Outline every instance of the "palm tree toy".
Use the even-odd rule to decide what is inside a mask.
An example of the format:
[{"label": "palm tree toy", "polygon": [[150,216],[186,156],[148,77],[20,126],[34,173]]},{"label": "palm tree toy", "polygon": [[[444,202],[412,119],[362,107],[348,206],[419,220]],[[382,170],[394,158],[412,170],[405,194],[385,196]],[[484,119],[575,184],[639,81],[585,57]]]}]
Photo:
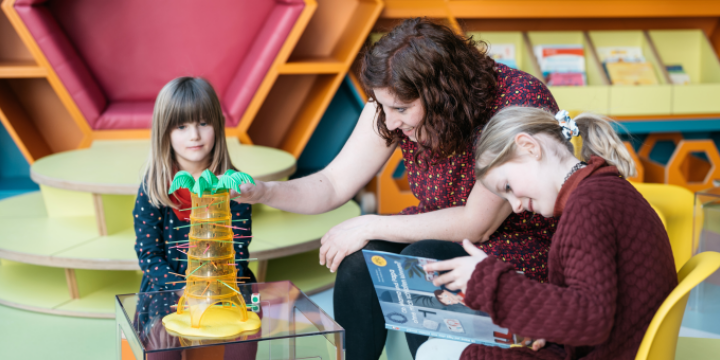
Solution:
[{"label": "palm tree toy", "polygon": [[205,170],[196,181],[187,171],[179,171],[171,183],[169,194],[186,187],[191,193],[192,200],[187,251],[188,268],[185,275],[186,285],[183,295],[178,302],[177,311],[163,318],[163,323],[168,331],[185,337],[208,338],[231,338],[243,332],[256,330],[262,325],[257,314],[247,311],[245,302],[237,286],[237,273],[230,207],[229,189],[240,193],[240,185],[244,183],[254,183],[253,179],[245,173],[228,170],[219,180],[210,170]]}]

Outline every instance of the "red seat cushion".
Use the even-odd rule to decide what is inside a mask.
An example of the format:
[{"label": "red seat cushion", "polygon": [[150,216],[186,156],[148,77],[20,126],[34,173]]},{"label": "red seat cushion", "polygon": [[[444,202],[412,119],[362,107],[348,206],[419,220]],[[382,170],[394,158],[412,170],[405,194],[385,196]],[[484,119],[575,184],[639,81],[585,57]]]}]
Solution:
[{"label": "red seat cushion", "polygon": [[[131,101],[129,102],[111,102],[106,109],[96,121],[96,129],[143,129],[151,127],[154,101]],[[223,114],[228,120],[228,113],[223,109]]]},{"label": "red seat cushion", "polygon": [[205,1],[181,2],[174,0],[125,0],[121,1],[67,0],[34,1],[19,0],[15,7],[92,128],[97,129],[133,129],[149,127],[155,97],[164,84],[177,76],[203,76],[213,85],[227,113],[227,126],[236,126],[304,7],[303,0],[258,1],[254,0],[215,0],[210,7]]}]

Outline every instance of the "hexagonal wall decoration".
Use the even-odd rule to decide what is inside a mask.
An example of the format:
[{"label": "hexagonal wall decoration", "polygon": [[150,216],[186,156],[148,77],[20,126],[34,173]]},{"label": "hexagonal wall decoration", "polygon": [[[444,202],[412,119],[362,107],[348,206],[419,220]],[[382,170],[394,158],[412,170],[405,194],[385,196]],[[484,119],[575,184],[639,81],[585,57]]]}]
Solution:
[{"label": "hexagonal wall decoration", "polygon": [[666,183],[666,173],[664,165],[650,159],[651,152],[658,142],[665,141],[672,141],[677,146],[683,139],[682,134],[678,133],[656,133],[648,135],[637,153],[637,155],[644,169],[644,181],[656,183]]},{"label": "hexagonal wall decoration", "polygon": [[[667,165],[666,173],[667,183],[683,186],[692,191],[699,191],[713,187],[713,180],[720,180],[720,156],[713,140],[681,140]],[[698,157],[693,153],[704,153],[708,161]]]}]

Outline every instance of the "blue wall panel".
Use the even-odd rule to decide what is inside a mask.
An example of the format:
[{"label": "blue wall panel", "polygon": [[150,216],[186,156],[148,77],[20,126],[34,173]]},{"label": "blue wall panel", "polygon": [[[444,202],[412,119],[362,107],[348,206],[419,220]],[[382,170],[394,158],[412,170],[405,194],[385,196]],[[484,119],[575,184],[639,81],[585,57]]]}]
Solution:
[{"label": "blue wall panel", "polygon": [[30,180],[30,166],[10,136],[5,127],[0,125],[0,199],[39,189],[38,185]]},{"label": "blue wall panel", "polygon": [[349,78],[346,76],[302,153],[297,162],[297,172],[291,177],[298,178],[321,170],[326,166],[337,156],[352,132],[364,107],[364,103]]}]

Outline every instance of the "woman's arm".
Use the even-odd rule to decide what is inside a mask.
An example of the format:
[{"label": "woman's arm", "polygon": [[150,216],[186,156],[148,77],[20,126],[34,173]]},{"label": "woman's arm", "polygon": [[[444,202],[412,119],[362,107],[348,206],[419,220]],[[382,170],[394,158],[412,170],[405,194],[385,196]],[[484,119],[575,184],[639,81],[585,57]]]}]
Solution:
[{"label": "woman's arm", "polygon": [[299,179],[277,182],[265,182],[257,181],[256,185],[243,184],[241,188],[242,194],[238,202],[253,203],[262,203],[286,211],[305,214],[316,214],[326,212],[340,206],[349,200],[376,175],[395,149],[396,145],[386,146],[385,142],[377,133],[375,122],[376,118],[376,102],[368,102],[364,108],[353,132],[341,151],[327,167],[319,172]]},{"label": "woman's arm", "polygon": [[393,242],[408,243],[426,239],[439,239],[459,242],[466,238],[474,242],[486,241],[512,212],[508,202],[489,191],[480,183],[476,182],[469,195],[466,206],[453,207],[427,213],[412,215],[384,216],[368,215],[350,219],[332,228],[321,240],[320,265],[326,265],[332,271],[336,270],[345,256],[361,249],[372,239],[380,239]]}]

